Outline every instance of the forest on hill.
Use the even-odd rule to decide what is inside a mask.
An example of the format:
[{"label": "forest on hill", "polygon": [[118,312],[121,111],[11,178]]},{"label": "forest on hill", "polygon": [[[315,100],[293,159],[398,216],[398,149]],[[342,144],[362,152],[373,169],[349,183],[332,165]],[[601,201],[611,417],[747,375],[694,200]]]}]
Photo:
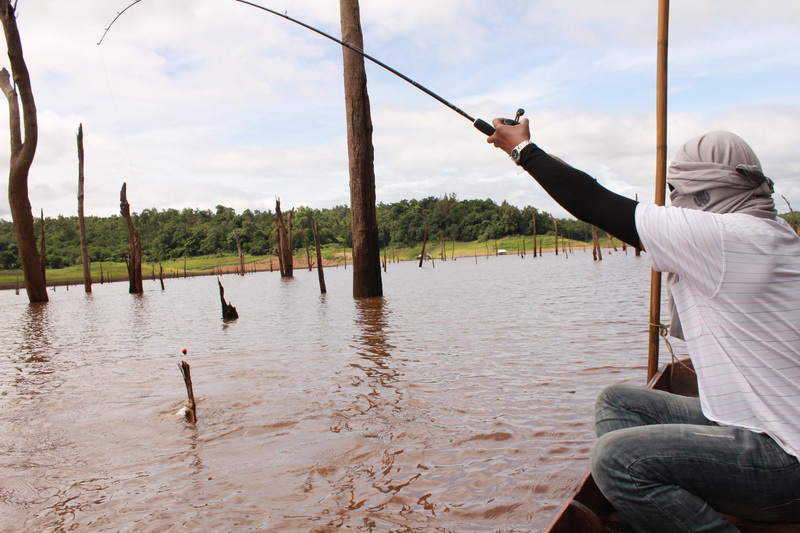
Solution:
[{"label": "forest on hill", "polygon": [[[463,242],[486,241],[521,235],[532,235],[535,218],[537,235],[554,235],[557,220],[559,236],[591,243],[591,226],[585,222],[564,218],[555,219],[548,213],[529,206],[520,209],[504,201],[499,204],[490,199],[458,200],[455,194],[416,200],[405,200],[376,206],[380,243],[383,248],[413,247],[422,243],[427,223],[429,241],[442,240]],[[146,209],[133,215],[134,224],[140,232],[145,263],[154,263],[177,258],[236,254],[235,228],[245,254],[255,256],[274,254],[276,250],[276,233],[275,212],[246,210],[238,215],[232,208],[219,205],[215,210],[185,209]],[[304,233],[312,243],[311,222],[319,223],[321,245],[332,244],[347,248],[351,246],[350,208],[344,204],[320,210],[301,206],[293,210],[292,225],[295,249],[305,247]],[[128,249],[126,225],[120,215],[106,217],[86,217],[87,238],[91,262],[124,262]],[[80,254],[77,216],[44,218],[47,268],[54,269],[80,264]],[[0,220],[0,270],[15,270],[20,268],[12,221]],[[781,215],[791,223],[797,223],[790,214]],[[37,221],[37,236],[41,222]]]},{"label": "forest on hill", "polygon": [[[591,242],[591,226],[583,222],[565,218],[555,219],[548,213],[529,206],[521,209],[504,201],[499,204],[490,199],[458,200],[454,193],[440,197],[406,200],[376,206],[380,243],[383,248],[413,247],[422,243],[427,225],[428,239],[467,242],[500,239],[504,237],[533,234],[535,221],[537,235],[553,235],[557,220],[559,236],[586,242]],[[145,262],[154,263],[176,258],[237,254],[235,228],[245,254],[254,256],[274,254],[276,250],[276,233],[275,212],[246,210],[238,215],[233,208],[218,205],[214,211],[187,208],[181,209],[145,209],[133,215],[134,226],[140,231]],[[296,249],[305,246],[304,234],[313,243],[312,222],[317,222],[320,229],[320,242],[349,248],[351,244],[350,208],[344,205],[323,209],[300,207],[293,210],[292,230]],[[115,215],[107,217],[86,217],[87,238],[91,262],[123,262],[128,251],[126,226],[121,216]],[[47,269],[56,269],[80,264],[80,254],[77,216],[44,218]],[[12,221],[0,220],[0,270],[14,270],[20,268]],[[41,222],[37,221],[37,236]]]},{"label": "forest on hill", "polygon": [[[422,243],[427,223],[429,240],[484,241],[519,235],[532,235],[535,217],[537,234],[545,235],[554,233],[554,220],[549,213],[528,206],[522,209],[504,202],[499,204],[491,200],[459,200],[453,194],[419,200],[405,200],[376,206],[381,247],[412,247]],[[145,209],[133,215],[134,226],[140,231],[145,262],[154,263],[175,258],[236,254],[235,228],[245,254],[252,255],[274,254],[276,250],[276,225],[274,211],[246,211],[237,214],[234,209],[220,205],[214,210],[190,209]],[[323,209],[300,207],[293,210],[292,233],[296,235],[294,242],[296,249],[304,246],[303,232],[312,242],[311,223],[317,222],[320,229],[320,243],[351,247],[350,208],[344,205]],[[128,250],[126,226],[120,215],[106,217],[86,217],[87,238],[91,262],[123,262]],[[44,218],[47,269],[55,269],[80,264],[80,254],[77,216]],[[0,270],[18,270],[19,262],[13,225],[10,221],[0,220]],[[560,236],[588,242],[591,238],[591,226],[573,219],[557,219]],[[37,236],[41,222],[37,221]]]}]

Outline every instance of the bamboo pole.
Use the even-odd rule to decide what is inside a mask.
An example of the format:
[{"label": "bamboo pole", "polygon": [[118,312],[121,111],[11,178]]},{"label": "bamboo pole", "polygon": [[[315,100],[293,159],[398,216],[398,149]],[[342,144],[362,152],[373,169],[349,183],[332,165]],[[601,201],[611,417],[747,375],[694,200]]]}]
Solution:
[{"label": "bamboo pole", "polygon": [[[657,123],[656,142],[656,169],[655,204],[661,206],[665,205],[666,189],[667,133],[667,66],[669,7],[669,0],[659,0],[658,11],[657,67],[656,84],[656,119]],[[647,379],[648,381],[657,373],[659,354],[659,334],[661,295],[661,273],[654,270],[651,273],[649,334],[648,345],[648,362]]]},{"label": "bamboo pole", "polygon": [[[635,248],[635,256],[638,257],[641,255],[641,250],[640,246],[637,245]],[[638,194],[635,196],[635,200],[638,202]]]}]

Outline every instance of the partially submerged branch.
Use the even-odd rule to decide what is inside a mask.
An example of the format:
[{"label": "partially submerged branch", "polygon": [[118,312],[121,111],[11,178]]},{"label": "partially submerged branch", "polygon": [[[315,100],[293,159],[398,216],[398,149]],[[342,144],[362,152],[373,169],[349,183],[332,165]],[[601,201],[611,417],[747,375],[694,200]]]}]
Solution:
[{"label": "partially submerged branch", "polygon": [[[196,422],[196,404],[193,392],[193,388],[190,370],[190,366],[184,359],[178,365],[181,371],[187,391],[187,402],[184,410],[182,410],[185,416],[189,422],[194,423]],[[183,350],[185,355],[186,350]]]}]

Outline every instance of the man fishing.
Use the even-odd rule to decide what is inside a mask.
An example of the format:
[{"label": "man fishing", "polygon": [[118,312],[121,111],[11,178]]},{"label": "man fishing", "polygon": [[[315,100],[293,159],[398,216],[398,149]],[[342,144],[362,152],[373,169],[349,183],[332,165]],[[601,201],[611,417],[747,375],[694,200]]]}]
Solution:
[{"label": "man fishing", "polygon": [[632,530],[646,532],[721,532],[738,531],[722,514],[762,521],[800,521],[800,273],[800,237],[776,213],[771,179],[765,177],[756,154],[740,137],[726,132],[712,132],[690,140],[682,147],[668,169],[672,206],[644,205],[609,191],[587,174],[556,159],[531,142],[528,119],[513,124],[495,118],[496,131],[487,140],[507,153],[572,215],[646,251],[656,271],[667,272],[673,309],[672,333],[683,337],[697,373],[699,398],[689,398],[641,387],[617,384],[602,392],[595,407],[598,439],[591,453],[592,474],[599,488]]}]

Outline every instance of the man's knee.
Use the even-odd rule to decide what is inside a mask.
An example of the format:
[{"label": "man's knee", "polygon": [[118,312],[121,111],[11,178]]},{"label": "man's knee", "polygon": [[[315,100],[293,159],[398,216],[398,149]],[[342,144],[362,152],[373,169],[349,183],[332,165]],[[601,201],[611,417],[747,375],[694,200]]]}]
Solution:
[{"label": "man's knee", "polygon": [[597,397],[595,405],[598,411],[607,407],[624,407],[626,403],[624,399],[636,394],[642,387],[626,384],[614,384],[605,388]]},{"label": "man's knee", "polygon": [[619,461],[619,457],[615,450],[617,442],[620,440],[618,435],[619,431],[616,431],[600,436],[592,447],[590,458],[590,466],[592,474],[597,482],[601,487],[613,478],[615,479],[619,477],[620,471],[623,467]]},{"label": "man's knee", "polygon": [[638,428],[627,428],[607,433],[598,438],[592,449],[590,459],[591,471],[601,489],[621,486],[632,481],[632,467],[648,455],[648,446],[647,439]]},{"label": "man's knee", "polygon": [[618,384],[607,387],[598,395],[595,405],[595,414],[596,430],[598,437],[611,432],[627,427],[642,425],[639,414],[630,411],[630,406],[636,403],[636,399],[642,388],[632,385]]}]

